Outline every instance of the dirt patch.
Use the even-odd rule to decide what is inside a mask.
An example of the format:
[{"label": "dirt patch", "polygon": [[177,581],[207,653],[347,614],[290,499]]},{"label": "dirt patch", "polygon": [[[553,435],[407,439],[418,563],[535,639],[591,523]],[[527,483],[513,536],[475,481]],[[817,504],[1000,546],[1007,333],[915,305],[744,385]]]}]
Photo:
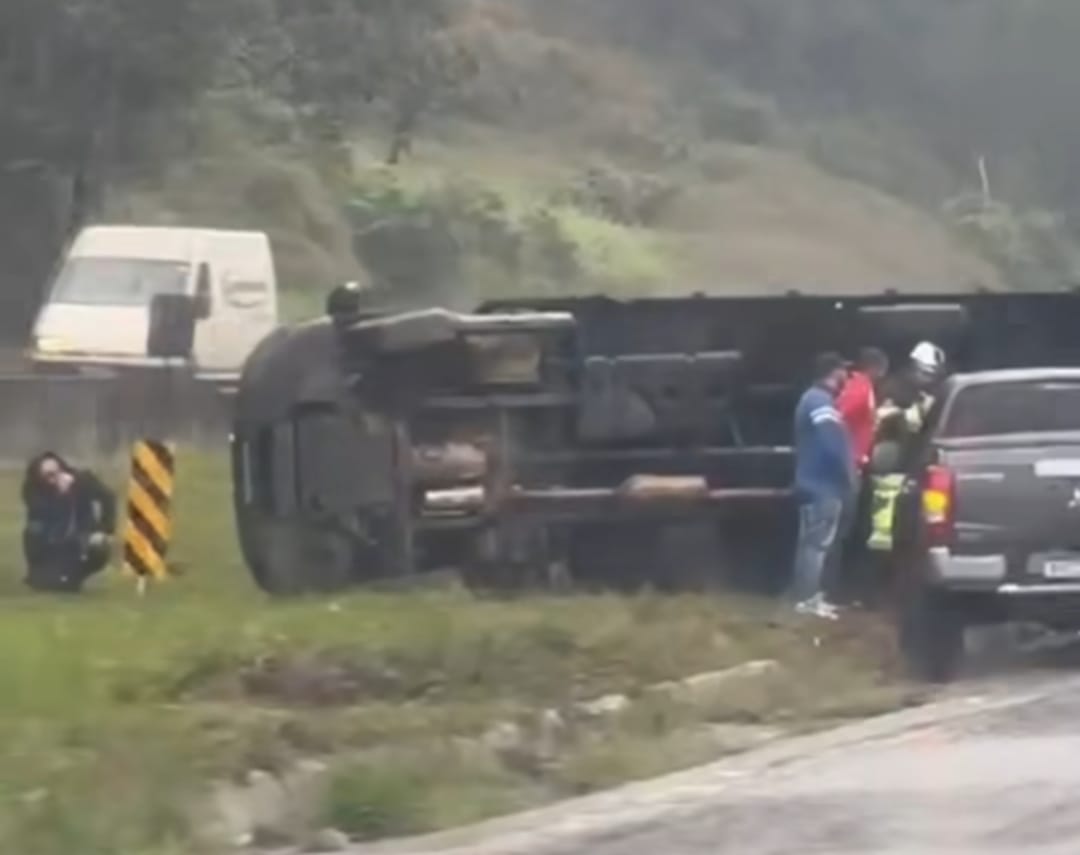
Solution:
[{"label": "dirt patch", "polygon": [[343,654],[327,653],[304,656],[296,658],[273,657],[244,666],[236,676],[235,683],[245,697],[253,701],[278,705],[327,707],[353,705],[365,701],[388,700],[424,694],[422,684],[410,683],[394,668],[374,662],[347,657]]}]

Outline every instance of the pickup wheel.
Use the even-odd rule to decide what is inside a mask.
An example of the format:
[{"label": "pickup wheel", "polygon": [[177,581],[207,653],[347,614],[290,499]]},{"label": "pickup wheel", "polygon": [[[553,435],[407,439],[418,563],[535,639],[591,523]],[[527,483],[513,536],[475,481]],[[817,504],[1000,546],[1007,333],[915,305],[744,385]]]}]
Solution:
[{"label": "pickup wheel", "polygon": [[901,651],[914,678],[933,683],[946,683],[955,678],[963,657],[966,620],[960,609],[947,595],[927,588],[911,593],[903,605],[899,619],[899,638]]}]

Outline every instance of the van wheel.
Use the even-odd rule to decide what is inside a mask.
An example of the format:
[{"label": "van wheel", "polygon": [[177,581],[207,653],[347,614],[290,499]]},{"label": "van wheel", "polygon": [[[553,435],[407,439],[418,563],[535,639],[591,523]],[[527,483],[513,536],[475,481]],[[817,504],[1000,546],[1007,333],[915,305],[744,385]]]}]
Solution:
[{"label": "van wheel", "polygon": [[944,594],[924,588],[912,594],[905,604],[900,615],[899,638],[901,651],[914,678],[932,683],[947,683],[955,678],[962,660],[964,651],[965,619],[957,605]]},{"label": "van wheel", "polygon": [[255,580],[265,592],[277,596],[336,593],[356,584],[356,554],[353,543],[345,535],[314,525],[299,523],[273,523],[264,534],[265,539],[263,559]]}]

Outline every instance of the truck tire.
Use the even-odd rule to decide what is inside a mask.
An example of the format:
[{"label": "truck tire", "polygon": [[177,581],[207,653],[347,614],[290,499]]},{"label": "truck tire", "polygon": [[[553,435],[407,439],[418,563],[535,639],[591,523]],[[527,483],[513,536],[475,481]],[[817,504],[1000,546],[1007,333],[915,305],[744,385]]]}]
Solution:
[{"label": "truck tire", "polygon": [[902,608],[899,619],[899,637],[901,652],[913,677],[923,681],[940,684],[949,682],[955,678],[963,657],[966,622],[960,609],[946,594],[925,588],[910,594]]},{"label": "truck tire", "polygon": [[345,535],[319,526],[289,521],[274,521],[266,524],[261,535],[261,554],[254,577],[257,584],[263,591],[274,596],[295,596],[336,593],[356,585],[356,557],[354,545]]}]

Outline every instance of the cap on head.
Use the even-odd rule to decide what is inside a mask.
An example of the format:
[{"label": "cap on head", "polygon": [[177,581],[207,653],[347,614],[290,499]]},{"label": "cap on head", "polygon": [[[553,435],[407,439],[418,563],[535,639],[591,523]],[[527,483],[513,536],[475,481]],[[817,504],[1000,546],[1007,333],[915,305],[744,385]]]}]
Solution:
[{"label": "cap on head", "polygon": [[838,372],[847,370],[847,362],[843,357],[836,353],[829,352],[821,354],[815,359],[814,372],[814,378],[817,383],[828,379]]},{"label": "cap on head", "polygon": [[883,374],[887,373],[889,366],[889,359],[885,352],[878,348],[874,347],[865,347],[860,352],[856,364],[859,369],[865,372]]},{"label": "cap on head", "polygon": [[912,362],[918,370],[927,373],[937,373],[944,368],[946,361],[946,356],[943,350],[931,342],[925,341],[918,344],[913,350],[910,355]]}]

